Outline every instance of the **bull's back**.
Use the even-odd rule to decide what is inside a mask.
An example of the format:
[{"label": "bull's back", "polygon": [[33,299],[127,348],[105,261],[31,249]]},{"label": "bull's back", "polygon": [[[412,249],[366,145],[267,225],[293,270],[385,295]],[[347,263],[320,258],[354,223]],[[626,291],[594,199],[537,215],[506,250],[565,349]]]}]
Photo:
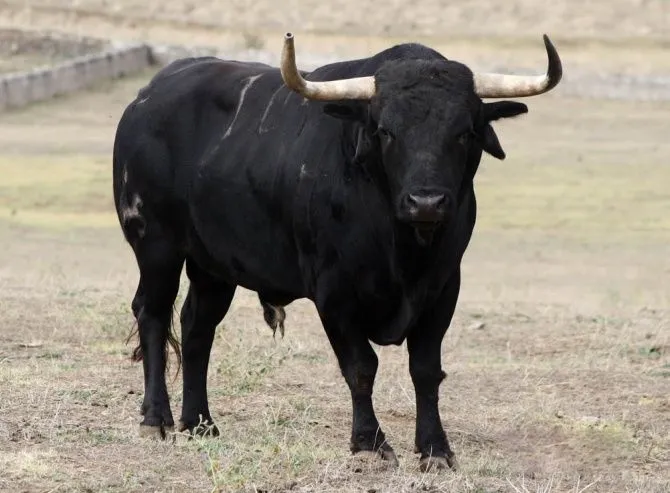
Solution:
[{"label": "bull's back", "polygon": [[114,193],[118,211],[120,197],[125,190],[132,188],[134,193],[145,193],[151,201],[187,201],[197,166],[217,144],[221,129],[227,127],[234,120],[240,89],[247,78],[272,69],[265,65],[225,61],[212,57],[200,57],[177,60],[157,72],[147,85],[139,90],[137,96],[126,108],[118,124],[114,145]]}]

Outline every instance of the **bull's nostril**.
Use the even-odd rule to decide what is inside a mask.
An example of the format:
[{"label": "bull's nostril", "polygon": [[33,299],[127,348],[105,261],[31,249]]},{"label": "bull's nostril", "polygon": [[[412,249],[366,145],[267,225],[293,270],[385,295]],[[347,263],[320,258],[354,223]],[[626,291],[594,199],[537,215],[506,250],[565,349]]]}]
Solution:
[{"label": "bull's nostril", "polygon": [[435,195],[434,200],[435,200],[434,207],[440,210],[444,209],[446,204],[446,198],[445,194]]},{"label": "bull's nostril", "polygon": [[412,208],[416,208],[418,205],[420,198],[412,194],[408,194],[406,197],[406,202],[408,206]]},{"label": "bull's nostril", "polygon": [[445,194],[422,196],[411,194],[409,194],[407,198],[408,205],[409,205],[413,208],[421,210],[440,210],[445,208],[446,202],[446,198]]}]

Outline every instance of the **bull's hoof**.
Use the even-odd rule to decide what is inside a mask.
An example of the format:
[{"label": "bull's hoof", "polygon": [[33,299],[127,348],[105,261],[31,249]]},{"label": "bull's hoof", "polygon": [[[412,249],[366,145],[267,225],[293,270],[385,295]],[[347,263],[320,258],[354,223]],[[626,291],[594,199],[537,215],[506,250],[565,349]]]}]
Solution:
[{"label": "bull's hoof", "polygon": [[435,472],[448,469],[457,470],[458,466],[455,456],[450,457],[434,456],[430,456],[420,459],[419,465],[421,472]]},{"label": "bull's hoof", "polygon": [[354,472],[364,472],[381,471],[398,468],[399,464],[398,460],[393,450],[389,448],[390,449],[380,449],[376,451],[372,451],[366,450],[357,452],[353,454]]},{"label": "bull's hoof", "polygon": [[166,439],[170,435],[174,433],[174,427],[161,425],[162,426],[154,426],[150,425],[140,424],[139,427],[139,436],[142,438],[162,440]]},{"label": "bull's hoof", "polygon": [[200,424],[190,425],[181,420],[180,419],[178,428],[179,432],[188,432],[191,436],[208,437],[218,437],[220,433],[216,425],[212,422],[198,423]]}]

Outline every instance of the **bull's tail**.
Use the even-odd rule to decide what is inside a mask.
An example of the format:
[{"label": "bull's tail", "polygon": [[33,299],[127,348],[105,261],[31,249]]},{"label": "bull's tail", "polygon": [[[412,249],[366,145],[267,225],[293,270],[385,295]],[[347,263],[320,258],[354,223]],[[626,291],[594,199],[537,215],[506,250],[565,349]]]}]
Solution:
[{"label": "bull's tail", "polygon": [[[168,328],[167,337],[164,352],[166,365],[165,369],[169,371],[170,367],[169,354],[169,348],[172,348],[177,361],[177,368],[174,379],[178,376],[182,363],[181,344],[174,331],[174,326],[172,316]],[[139,312],[136,316],[136,320],[125,341],[125,344],[129,344],[132,338],[137,338],[137,343],[131,354],[131,362],[139,362],[143,360],[143,353],[139,337],[139,328],[137,320],[139,317]]]}]

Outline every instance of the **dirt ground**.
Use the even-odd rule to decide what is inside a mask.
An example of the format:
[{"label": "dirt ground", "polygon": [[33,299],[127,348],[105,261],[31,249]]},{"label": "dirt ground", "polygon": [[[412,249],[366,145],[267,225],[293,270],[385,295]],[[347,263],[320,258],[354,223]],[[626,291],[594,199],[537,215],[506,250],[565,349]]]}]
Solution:
[{"label": "dirt ground", "polygon": [[[560,92],[527,100],[529,115],[495,126],[508,157],[503,163],[485,156],[477,178],[479,217],[473,240],[464,260],[462,293],[455,318],[443,345],[443,364],[448,377],[441,388],[440,410],[462,469],[456,472],[422,474],[412,451],[415,409],[405,347],[376,348],[381,360],[374,398],[379,419],[401,460],[398,471],[377,471],[348,453],[351,399],[312,305],[300,300],[289,307],[286,338],[273,340],[253,293],[240,289],[217,334],[210,364],[210,405],[222,437],[155,443],[138,438],[139,408],[143,395],[142,365],[131,364],[125,338],[133,326],[130,305],[138,277],[135,261],[117,226],[111,193],[111,149],[116,124],[124,107],[150,76],[150,72],[79,95],[0,115],[0,419],[0,491],[280,491],[397,492],[670,492],[670,145],[667,136],[670,104],[575,98]],[[265,43],[235,30],[233,23],[281,32],[289,21],[310,25],[312,45],[325,47],[346,25],[334,12],[350,12],[355,2],[340,1],[328,14],[319,3],[296,2],[300,13],[263,7],[264,3],[231,2],[215,17],[216,2],[172,3],[158,16],[155,2],[16,2],[0,1],[0,23],[32,21],[33,28],[58,25],[79,34],[112,33],[177,42],[183,36],[203,45],[235,38],[250,46]],[[392,35],[408,29],[430,36],[460,26],[451,16],[478,20],[463,39],[493,29],[502,36],[537,37],[545,28],[567,37],[571,32],[593,38],[594,51],[582,55],[583,66],[599,70],[598,50],[612,50],[612,24],[618,19],[618,34],[632,37],[621,50],[652,70],[663,49],[644,44],[668,25],[668,2],[639,1],[589,2],[555,2],[549,11],[519,0],[495,8],[508,16],[498,22],[483,15],[485,2],[471,2],[456,13],[445,1],[440,25],[431,16],[442,3],[420,2],[425,9],[401,9],[401,2],[388,2],[386,22]],[[361,35],[364,16],[351,15],[350,40],[359,36],[361,51],[383,40]],[[475,59],[496,41],[454,42]],[[181,373],[169,386],[175,416],[180,413]],[[381,20],[364,24],[370,34],[384,33]],[[524,41],[507,44],[510,53],[524,53]],[[607,59],[601,64],[617,71],[622,59]],[[204,26],[205,21],[226,27],[224,34]],[[112,13],[131,20],[109,25]]]}]

